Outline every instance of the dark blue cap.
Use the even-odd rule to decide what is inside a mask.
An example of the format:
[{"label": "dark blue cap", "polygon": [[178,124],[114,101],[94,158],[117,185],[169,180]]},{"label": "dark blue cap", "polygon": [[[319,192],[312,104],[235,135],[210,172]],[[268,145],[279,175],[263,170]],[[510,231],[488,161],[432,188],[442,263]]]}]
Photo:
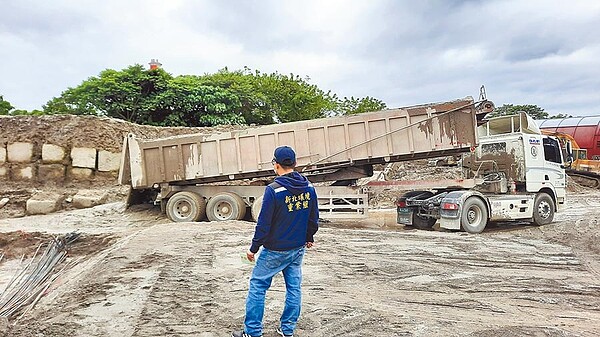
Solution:
[{"label": "dark blue cap", "polygon": [[276,148],[274,152],[274,156],[273,160],[281,165],[286,166],[291,166],[295,165],[296,161],[296,155],[294,151],[291,147],[287,146],[281,146],[277,148]]}]

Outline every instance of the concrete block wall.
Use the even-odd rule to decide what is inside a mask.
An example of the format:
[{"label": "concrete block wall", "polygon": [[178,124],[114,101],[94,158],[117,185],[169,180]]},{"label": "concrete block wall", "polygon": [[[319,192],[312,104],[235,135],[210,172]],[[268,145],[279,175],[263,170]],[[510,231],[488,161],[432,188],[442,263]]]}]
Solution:
[{"label": "concrete block wall", "polygon": [[42,164],[38,166],[38,171],[37,178],[40,183],[47,181],[54,181],[60,183],[64,182],[66,178],[66,166],[61,164]]},{"label": "concrete block wall", "polygon": [[5,144],[0,143],[0,180],[19,181],[24,182],[29,181],[42,184],[49,183],[56,183],[61,184],[67,181],[89,181],[95,179],[98,171],[98,179],[107,180],[105,179],[114,177],[116,182],[121,157],[120,153],[115,153],[101,149],[72,146],[64,146],[48,143],[39,144],[26,142],[17,142]]},{"label": "concrete block wall", "polygon": [[33,181],[35,177],[35,166],[30,164],[13,164],[10,171],[11,175],[10,178],[15,181]]},{"label": "concrete block wall", "polygon": [[14,143],[8,144],[7,149],[7,157],[9,162],[23,163],[27,163],[32,161],[33,155],[33,143],[18,142]]},{"label": "concrete block wall", "polygon": [[8,173],[9,173],[8,169],[8,165],[6,164],[7,156],[7,152],[5,147],[0,142],[0,181],[2,180],[6,180],[8,177]]},{"label": "concrete block wall", "polygon": [[98,171],[105,172],[116,172],[120,169],[121,153],[114,153],[107,151],[103,150],[99,150],[98,153],[98,166],[97,164]]},{"label": "concrete block wall", "polygon": [[42,159],[43,163],[61,163],[65,160],[66,156],[66,151],[64,147],[52,144],[43,144],[42,149]]},{"label": "concrete block wall", "polygon": [[71,150],[72,165],[73,167],[95,169],[96,167],[97,150],[92,148],[73,147]]}]

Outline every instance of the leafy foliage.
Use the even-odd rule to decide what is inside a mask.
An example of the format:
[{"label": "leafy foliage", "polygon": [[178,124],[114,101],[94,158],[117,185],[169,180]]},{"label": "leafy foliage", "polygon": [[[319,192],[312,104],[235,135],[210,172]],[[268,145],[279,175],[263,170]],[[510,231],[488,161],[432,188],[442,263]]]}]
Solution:
[{"label": "leafy foliage", "polygon": [[50,100],[44,107],[44,113],[50,114],[63,113],[106,116],[123,119],[136,123],[164,126],[208,126],[220,124],[268,124],[326,117],[333,114],[348,114],[380,109],[386,105],[379,100],[369,97],[361,99],[345,99],[341,102],[334,93],[322,91],[315,85],[309,83],[310,79],[291,74],[287,75],[276,73],[266,74],[246,68],[230,72],[226,67],[213,74],[206,74],[201,76],[185,75],[174,77],[161,69],[146,70],[140,65],[134,65],[120,71],[109,69],[102,71],[98,77],[91,77],[76,87],[65,90],[61,95]]},{"label": "leafy foliage", "polygon": [[89,115],[100,115],[118,118],[141,124],[151,124],[156,107],[156,96],[166,88],[168,82],[172,77],[162,69],[146,70],[140,65],[133,65],[121,71],[109,69],[102,71],[98,77],[91,77],[75,88],[70,88],[63,92],[61,96],[50,100],[44,107],[44,111],[49,114],[62,113]]},{"label": "leafy foliage", "polygon": [[241,106],[239,112],[247,123],[262,124],[271,124],[275,122],[287,122],[325,117],[329,111],[335,110],[337,103],[337,98],[329,92],[324,92],[315,85],[309,83],[310,78],[302,78],[294,74],[286,75],[275,73],[268,74],[257,71],[252,72],[248,67],[242,70],[230,71],[226,67],[213,74],[202,75],[201,81],[208,85],[223,87],[229,89],[239,97]]},{"label": "leafy foliage", "polygon": [[44,112],[40,110],[33,110],[31,111],[19,109],[15,109],[8,101],[4,100],[3,96],[1,94],[0,97],[0,115],[12,115],[10,116],[19,115],[33,115],[37,116],[45,114],[44,113]]},{"label": "leafy foliage", "polygon": [[362,99],[354,98],[353,96],[350,98],[345,97],[339,104],[338,109],[338,113],[344,115],[349,115],[367,112],[377,111],[386,109],[386,104],[382,101],[378,99],[368,96]]},{"label": "leafy foliage", "polygon": [[237,96],[240,104],[238,110],[238,112],[248,124],[270,124],[274,123],[273,114],[267,103],[268,98],[261,92],[257,91],[256,77],[247,67],[242,70],[229,71],[226,67],[213,74],[208,74],[198,77],[199,83],[203,85],[223,88]]},{"label": "leafy foliage", "polygon": [[564,114],[560,113],[556,115],[549,116],[549,119],[560,119],[573,117],[573,116],[569,114]]},{"label": "leafy foliage", "polygon": [[549,114],[545,112],[543,108],[541,108],[536,105],[521,105],[505,104],[496,108],[493,113],[492,113],[487,116],[488,118],[502,116],[519,114],[517,113],[521,112],[525,112],[533,118],[536,119],[544,119],[548,118]]},{"label": "leafy foliage", "polygon": [[153,116],[160,121],[159,125],[172,126],[177,126],[181,125],[192,126],[202,126],[224,124],[241,124],[245,122],[243,117],[236,113],[240,106],[239,98],[229,90],[218,87],[203,85],[200,79],[195,76],[181,76],[169,81],[165,90],[157,96],[157,103],[160,113]]},{"label": "leafy foliage", "polygon": [[537,120],[546,119],[558,119],[572,117],[571,115],[563,114],[559,114],[551,116],[542,108],[536,105],[521,105],[505,104],[501,106],[496,108],[493,113],[486,116],[489,118],[501,116],[518,114],[520,112],[525,112],[533,118]]},{"label": "leafy foliage", "polygon": [[8,115],[11,110],[15,108],[7,101],[6,102],[1,94],[0,97],[0,115]]},{"label": "leafy foliage", "polygon": [[21,109],[15,109],[11,111],[10,110],[9,115],[17,116],[15,115],[25,115],[36,116],[40,116],[46,114],[41,110],[35,109],[30,111]]},{"label": "leafy foliage", "polygon": [[336,109],[337,105],[337,97],[330,92],[324,92],[316,86],[308,83],[309,79],[308,77],[304,79],[297,75],[291,74],[288,76],[277,73],[269,74],[263,74],[257,73],[257,82],[258,86],[257,90],[263,94],[266,98],[266,104],[276,120],[282,122],[288,122],[320,118],[326,117],[328,112]]}]

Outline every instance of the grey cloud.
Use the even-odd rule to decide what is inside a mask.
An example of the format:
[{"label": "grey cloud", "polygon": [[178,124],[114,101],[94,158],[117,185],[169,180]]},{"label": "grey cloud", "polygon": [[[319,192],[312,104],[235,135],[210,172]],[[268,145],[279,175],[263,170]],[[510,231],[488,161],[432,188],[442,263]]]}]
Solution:
[{"label": "grey cloud", "polygon": [[[144,13],[132,13],[138,20],[119,17],[114,28],[106,17],[120,2],[109,0],[84,5],[64,2],[21,1],[0,5],[0,69],[6,77],[0,79],[0,91],[13,105],[30,109],[105,68],[120,69],[132,63],[145,63],[150,57],[161,59],[167,72],[176,68],[178,73],[212,72],[225,65],[231,68],[247,65],[265,71],[291,72],[311,77],[314,83],[341,96],[373,96],[382,99],[391,107],[477,95],[480,84],[488,86],[488,94],[496,103],[537,104],[550,112],[579,113],[600,105],[600,58],[588,56],[600,50],[600,9],[594,0],[569,3],[535,1],[339,1],[339,12],[331,4],[317,1],[183,1],[179,8],[170,7],[161,26],[155,28],[148,19],[148,30],[166,30],[157,39],[139,29]],[[209,49],[202,53],[186,52],[190,37],[209,36],[212,40],[207,48],[219,48],[219,40],[229,49],[230,60],[218,59]],[[331,24],[315,27],[303,23],[315,18],[324,4],[330,4]],[[354,21],[344,17],[348,9],[361,8]],[[274,55],[292,55],[294,61],[276,60]],[[175,26],[186,38],[168,30]],[[310,63],[302,64],[304,55],[310,55]],[[144,1],[126,7],[133,11]],[[46,62],[59,69],[45,69]],[[178,46],[177,53],[170,53],[172,46]],[[332,68],[317,64],[321,59]]]},{"label": "grey cloud", "polygon": [[288,26],[285,17],[282,17],[282,12],[285,8],[285,2],[277,1],[241,1],[221,1],[213,2],[189,3],[182,7],[179,12],[187,23],[199,29],[217,33],[231,42],[243,44],[245,50],[250,52],[261,53],[267,50],[279,49],[292,50],[304,50],[311,45],[311,41],[315,41],[317,33],[295,30],[293,26]]},{"label": "grey cloud", "polygon": [[0,16],[0,31],[9,32],[15,35],[27,38],[48,37],[64,34],[79,30],[86,25],[94,24],[94,18],[86,17],[71,9],[62,6],[53,2],[25,1],[6,1],[1,5]]}]

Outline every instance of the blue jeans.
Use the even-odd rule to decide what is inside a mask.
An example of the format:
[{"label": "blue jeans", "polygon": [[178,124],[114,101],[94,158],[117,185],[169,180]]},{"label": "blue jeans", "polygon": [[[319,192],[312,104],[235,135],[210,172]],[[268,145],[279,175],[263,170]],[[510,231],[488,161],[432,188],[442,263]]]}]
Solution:
[{"label": "blue jeans", "polygon": [[263,248],[256,261],[250,281],[248,296],[246,301],[245,332],[252,336],[262,336],[262,324],[264,312],[265,300],[266,292],[271,285],[272,278],[279,272],[283,272],[286,288],[286,296],[284,309],[280,319],[282,332],[287,335],[292,335],[301,311],[301,292],[302,270],[302,262],[305,250],[304,246],[287,251],[274,251]]}]

